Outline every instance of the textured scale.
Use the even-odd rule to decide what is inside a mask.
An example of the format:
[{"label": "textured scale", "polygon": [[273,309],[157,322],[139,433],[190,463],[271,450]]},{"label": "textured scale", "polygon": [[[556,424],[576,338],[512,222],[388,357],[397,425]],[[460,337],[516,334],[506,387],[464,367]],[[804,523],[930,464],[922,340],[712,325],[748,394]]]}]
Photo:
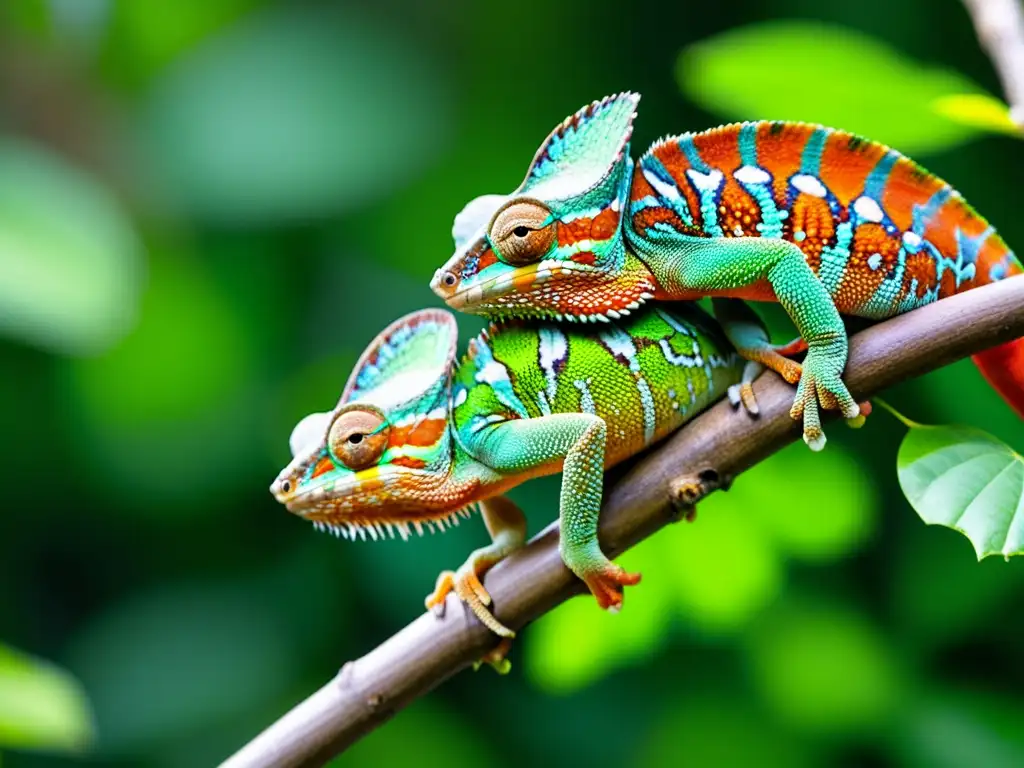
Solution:
[{"label": "textured scale", "polygon": [[601,417],[607,425],[609,440],[604,464],[608,467],[634,454],[667,435],[719,397],[738,380],[743,363],[714,323],[698,309],[685,306],[657,307],[605,326],[571,327],[515,321],[492,328],[471,342],[468,354],[456,373],[453,394],[455,427],[464,439],[499,419],[535,418],[556,413],[591,413]]},{"label": "textured scale", "polygon": [[[947,184],[896,151],[848,133],[807,124],[776,122],[751,122],[660,140],[641,158],[635,170],[630,198],[631,230],[642,237],[663,227],[692,237],[779,237],[797,245],[841,312],[876,319],[889,317],[959,292],[1021,272],[1021,266],[1000,236]],[[746,298],[773,300],[772,287],[763,282],[732,293]]]}]

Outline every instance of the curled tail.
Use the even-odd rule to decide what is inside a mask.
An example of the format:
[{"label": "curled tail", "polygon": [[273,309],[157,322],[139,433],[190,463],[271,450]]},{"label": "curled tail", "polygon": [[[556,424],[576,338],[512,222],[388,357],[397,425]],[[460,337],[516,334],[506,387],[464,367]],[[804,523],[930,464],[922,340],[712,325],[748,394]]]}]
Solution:
[{"label": "curled tail", "polygon": [[1020,338],[974,355],[972,359],[986,380],[1014,410],[1020,417],[1024,419],[1024,338]]},{"label": "curled tail", "polygon": [[[1013,409],[1020,417],[1024,419],[1024,338],[1020,338],[976,354],[971,358],[986,380]],[[998,281],[1024,272],[1019,261],[997,236],[990,238],[991,247],[985,249],[979,254],[976,285]]]}]

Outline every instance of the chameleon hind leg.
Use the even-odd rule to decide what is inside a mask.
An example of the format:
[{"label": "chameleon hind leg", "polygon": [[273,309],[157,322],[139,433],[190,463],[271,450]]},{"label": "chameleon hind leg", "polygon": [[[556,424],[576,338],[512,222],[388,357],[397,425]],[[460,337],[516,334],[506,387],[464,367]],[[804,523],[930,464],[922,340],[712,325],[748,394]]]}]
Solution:
[{"label": "chameleon hind leg", "polygon": [[[481,515],[492,539],[491,544],[474,551],[456,571],[443,571],[438,577],[434,591],[426,598],[425,605],[428,610],[442,610],[447,596],[452,590],[492,632],[504,638],[513,638],[516,633],[499,622],[490,611],[491,598],[480,578],[492,567],[510,554],[524,545],[526,538],[526,520],[521,510],[509,498],[498,496],[481,502]],[[496,661],[500,663],[505,659],[503,653]],[[484,658],[497,668],[490,658]]]},{"label": "chameleon hind leg", "polygon": [[757,415],[759,411],[752,387],[753,380],[766,368],[776,371],[789,383],[796,384],[800,379],[801,365],[782,354],[797,346],[797,341],[781,347],[771,344],[762,320],[745,302],[736,299],[714,298],[712,302],[714,313],[726,336],[742,357],[748,361],[739,384],[730,385],[727,394],[734,407],[741,405],[752,415]]},{"label": "chameleon hind leg", "polygon": [[[766,281],[793,321],[807,345],[807,354],[800,369],[796,395],[790,413],[795,420],[803,419],[803,440],[814,450],[820,450],[826,443],[821,427],[819,407],[840,410],[846,419],[855,419],[859,413],[858,405],[842,380],[848,349],[847,335],[838,311],[826,288],[810,268],[803,253],[795,244],[776,238],[694,238],[657,231],[638,238],[634,245],[667,292],[686,296],[698,291],[711,294],[738,291]],[[741,350],[786,377],[796,373],[792,363],[776,351],[755,347]]]},{"label": "chameleon hind leg", "polygon": [[565,413],[529,419],[507,421],[484,428],[472,440],[471,452],[480,461],[501,473],[522,474],[562,462],[562,481],[560,497],[560,550],[563,561],[588,587],[602,608],[616,611],[621,607],[623,587],[639,583],[640,575],[627,572],[609,560],[600,549],[597,533],[602,493],[607,426],[604,420],[594,414]]}]

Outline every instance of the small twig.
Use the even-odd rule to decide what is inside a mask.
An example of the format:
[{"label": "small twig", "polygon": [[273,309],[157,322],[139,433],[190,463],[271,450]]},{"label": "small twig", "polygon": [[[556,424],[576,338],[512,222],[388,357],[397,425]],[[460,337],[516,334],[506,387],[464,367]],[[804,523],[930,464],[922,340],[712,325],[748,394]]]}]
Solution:
[{"label": "small twig", "polygon": [[1003,87],[1010,110],[1011,119],[1019,126],[1024,127],[1024,12],[1018,0],[962,0],[972,19],[979,40],[993,62]]},{"label": "small twig", "polygon": [[[297,706],[223,764],[229,768],[297,767],[320,766],[402,709],[478,658],[495,644],[497,639],[450,595],[443,619],[425,613],[365,656],[345,665],[335,679]],[[753,384],[762,414],[754,420],[732,410],[726,401],[716,404],[636,465],[606,493],[599,535],[608,554],[615,556],[679,516],[669,499],[672,491],[715,477],[730,479],[799,437],[801,427],[788,416],[794,390],[773,373],[761,377]],[[901,380],[933,370],[975,352],[1024,335],[1024,277],[1017,277],[946,299],[863,331],[852,338],[846,382],[860,401]],[[516,630],[583,589],[563,564],[558,551],[558,523],[550,525],[524,549],[493,568],[485,582],[494,600],[497,618]],[[629,621],[628,594],[622,620]]]}]

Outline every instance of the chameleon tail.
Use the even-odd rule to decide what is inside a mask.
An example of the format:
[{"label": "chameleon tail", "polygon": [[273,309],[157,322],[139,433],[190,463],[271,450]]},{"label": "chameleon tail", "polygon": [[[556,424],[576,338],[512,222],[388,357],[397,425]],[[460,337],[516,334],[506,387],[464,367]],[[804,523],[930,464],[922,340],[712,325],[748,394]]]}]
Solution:
[{"label": "chameleon tail", "polygon": [[1024,419],[1024,338],[1020,338],[976,354],[972,359],[988,382],[1013,409],[1020,417]]},{"label": "chameleon tail", "polygon": [[[975,354],[972,359],[986,380],[1020,417],[1024,419],[1024,337]],[[1024,272],[1020,261],[996,234],[986,238],[977,255],[976,270],[979,278],[968,287],[985,284],[1020,275]]]}]

